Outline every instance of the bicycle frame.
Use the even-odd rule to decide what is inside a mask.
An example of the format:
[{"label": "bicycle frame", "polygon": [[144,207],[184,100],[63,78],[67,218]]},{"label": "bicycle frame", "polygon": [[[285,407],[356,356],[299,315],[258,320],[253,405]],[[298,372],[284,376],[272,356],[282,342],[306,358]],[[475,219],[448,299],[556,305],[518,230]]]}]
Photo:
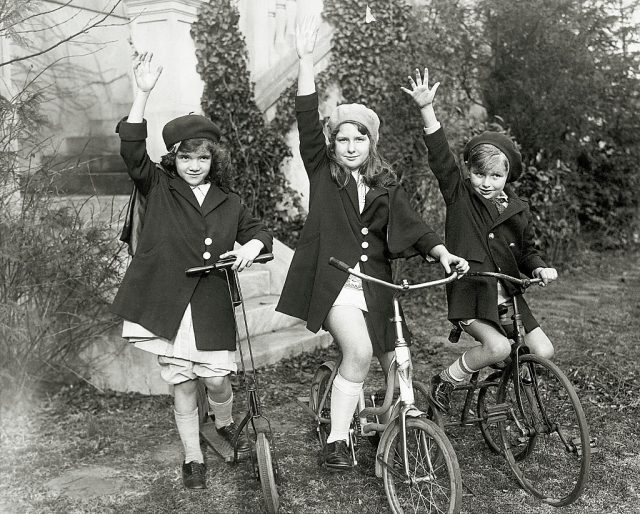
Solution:
[{"label": "bicycle frame", "polygon": [[[514,314],[513,319],[514,337],[510,337],[513,341],[511,353],[512,360],[507,367],[503,369],[499,376],[493,379],[495,372],[485,379],[478,382],[479,371],[473,373],[468,383],[456,385],[455,391],[467,391],[459,422],[453,421],[445,423],[445,427],[469,425],[483,421],[484,419],[470,413],[475,391],[492,386],[498,386],[501,376],[505,373],[516,373],[519,368],[519,355],[529,352],[524,340],[524,327],[516,300],[517,294],[513,299]],[[540,282],[540,279],[518,279],[501,273],[487,272],[470,272],[465,277],[486,276],[508,280],[520,286],[523,293],[530,285]],[[522,407],[519,383],[514,377],[514,383],[517,389],[516,394],[519,407]]]},{"label": "bicycle frame", "polygon": [[[523,393],[531,399],[531,394],[535,395],[536,401],[530,401],[529,405],[538,407],[542,405],[537,387],[537,377],[531,376],[531,387],[523,391],[522,385],[518,375],[521,371],[520,360],[520,355],[530,353],[524,339],[525,330],[518,304],[517,295],[513,297],[513,327],[514,331],[511,355],[511,363],[502,371],[501,376],[509,373],[512,377],[517,405],[520,411],[524,410]],[[459,424],[455,422],[446,423],[444,426],[467,425],[485,420],[477,416],[473,417],[469,415],[470,406],[473,401],[473,392],[484,387],[495,386],[499,385],[499,380],[485,380],[478,382],[477,378],[480,372],[475,372],[468,384],[457,386],[455,390],[467,390],[464,404]],[[520,279],[499,273],[487,272],[468,273],[468,276],[488,276],[508,280],[520,286],[522,293],[532,284],[539,283],[541,279]],[[534,427],[537,433],[548,431],[551,425],[544,409],[540,410],[545,427]],[[525,430],[518,421],[517,417],[511,413],[512,419],[524,434]],[[559,435],[569,450],[570,448],[563,436]],[[495,421],[499,420],[499,413]]]},{"label": "bicycle frame", "polygon": [[[336,259],[331,257],[330,263],[339,269],[359,278],[395,290],[392,300],[393,308],[393,316],[391,320],[394,326],[396,337],[394,350],[395,354],[387,374],[385,398],[382,405],[378,407],[365,407],[364,392],[362,392],[358,403],[361,435],[368,435],[374,432],[383,432],[394,419],[398,418],[401,426],[404,466],[406,475],[409,474],[406,438],[406,416],[419,417],[425,414],[414,406],[415,399],[412,380],[413,376],[413,367],[409,347],[404,337],[402,325],[403,319],[400,307],[400,297],[408,292],[435,286],[444,285],[457,279],[458,275],[455,271],[449,277],[425,283],[411,285],[404,279],[400,285],[387,282],[354,270]],[[319,423],[330,423],[329,419],[320,416],[330,389],[327,387],[314,415]],[[397,414],[393,415],[392,409],[393,397],[397,378],[400,394],[397,404],[401,407]],[[388,423],[367,422],[367,416],[381,416],[391,411]],[[328,383],[332,383],[338,370],[342,357],[341,355],[331,374]],[[351,444],[352,458],[356,464],[354,445]],[[377,459],[376,468],[383,464]]]}]

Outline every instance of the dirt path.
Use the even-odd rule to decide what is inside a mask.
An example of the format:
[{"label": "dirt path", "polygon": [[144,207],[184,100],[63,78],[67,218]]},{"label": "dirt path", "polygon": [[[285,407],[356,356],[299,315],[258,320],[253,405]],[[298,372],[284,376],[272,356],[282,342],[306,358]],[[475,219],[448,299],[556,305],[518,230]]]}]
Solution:
[{"label": "dirt path", "polygon": [[[262,512],[260,486],[247,465],[229,466],[208,450],[209,490],[202,492],[185,491],[181,486],[179,468],[181,449],[173,422],[170,398],[110,393],[104,395],[85,387],[72,387],[40,400],[2,406],[1,416],[0,512],[211,512]],[[575,384],[601,451],[594,456],[590,483],[584,495],[569,508],[553,509],[530,497],[517,486],[502,460],[488,452],[476,428],[456,429],[448,433],[458,455],[465,484],[464,513],[514,513],[628,513],[639,512],[640,459],[639,426],[640,383],[636,377],[640,323],[640,256],[596,256],[580,270],[564,274],[559,282],[544,290],[536,288],[530,294],[530,305],[557,348],[555,360]],[[330,475],[317,467],[318,445],[310,428],[310,417],[294,398],[306,394],[317,364],[335,355],[330,349],[281,363],[260,373],[266,411],[272,423],[283,480],[281,487],[282,511],[295,513],[354,512],[386,512],[387,506],[382,483],[373,473],[373,451],[362,446],[358,470],[344,475]],[[405,305],[415,338],[413,350],[416,377],[424,381],[472,343],[467,339],[455,346],[445,341],[448,330],[441,298],[428,297]],[[380,382],[381,374],[373,369],[369,382]]]}]

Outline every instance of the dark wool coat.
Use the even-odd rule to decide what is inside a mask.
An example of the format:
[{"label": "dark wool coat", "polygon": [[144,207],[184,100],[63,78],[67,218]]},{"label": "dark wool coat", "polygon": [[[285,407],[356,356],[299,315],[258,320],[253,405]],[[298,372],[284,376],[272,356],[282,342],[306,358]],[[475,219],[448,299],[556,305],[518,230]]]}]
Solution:
[{"label": "dark wool coat", "polygon": [[[509,200],[508,207],[500,215],[495,205],[474,190],[468,179],[463,179],[447,141],[444,131],[441,127],[436,133],[424,136],[428,151],[429,164],[436,177],[446,204],[445,242],[452,253],[468,260],[471,271],[492,271],[519,277],[521,272],[529,277],[534,269],[546,266],[535,246],[531,216],[528,205],[516,195],[510,187],[504,188]],[[497,307],[497,280],[489,277],[468,277],[447,285],[448,316],[451,321],[474,318],[489,320],[499,326]],[[522,296],[518,296],[518,302],[526,331],[531,331],[538,325]],[[502,281],[509,297],[519,292],[511,283]]]},{"label": "dark wool coat", "polygon": [[[277,310],[307,321],[307,328],[315,333],[320,329],[330,309],[347,279],[347,274],[329,265],[329,258],[333,256],[352,267],[359,263],[363,273],[388,281],[392,280],[389,258],[425,255],[442,240],[426,225],[412,208],[401,186],[379,187],[371,188],[367,194],[363,213],[359,213],[356,185],[351,177],[346,187],[341,189],[331,177],[325,139],[318,113],[318,96],[314,94],[295,98],[301,155],[310,180],[310,197],[309,212],[287,276]],[[390,319],[392,315],[391,290],[364,282],[364,294],[369,312],[366,318],[375,354],[394,349],[395,334]]]},{"label": "dark wool coat", "polygon": [[126,319],[139,324],[153,333],[171,340],[176,334],[187,305],[191,303],[196,345],[199,350],[234,350],[236,345],[235,322],[224,272],[212,272],[205,276],[186,277],[186,268],[215,263],[221,254],[232,249],[236,241],[242,244],[256,238],[265,244],[265,252],[271,251],[272,239],[261,222],[253,218],[236,193],[223,190],[212,184],[201,207],[189,185],[181,177],[171,178],[148,157],[145,142],[147,135],[146,123],[132,123],[120,122],[121,150],[128,172],[138,189],[147,199],[144,223],[136,251],[112,305],[113,312]]}]

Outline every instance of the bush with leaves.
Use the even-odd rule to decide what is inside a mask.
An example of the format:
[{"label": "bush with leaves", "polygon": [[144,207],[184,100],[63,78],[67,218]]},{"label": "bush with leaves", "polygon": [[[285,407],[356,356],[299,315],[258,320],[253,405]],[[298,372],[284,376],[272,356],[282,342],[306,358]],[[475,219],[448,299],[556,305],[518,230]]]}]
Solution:
[{"label": "bush with leaves", "polygon": [[291,155],[282,133],[268,126],[254,99],[254,88],[247,65],[247,53],[245,41],[238,27],[239,14],[235,3],[228,0],[221,0],[202,5],[197,20],[192,26],[192,36],[196,44],[197,69],[205,84],[202,101],[202,107],[205,114],[219,124],[222,130],[222,143],[229,149],[233,165],[237,171],[236,188],[246,204],[254,214],[265,221],[279,239],[291,244],[296,240],[303,221],[298,196],[288,185],[281,167],[283,161]]},{"label": "bush with leaves", "polygon": [[[635,35],[631,12],[640,4],[635,0],[617,11],[610,5],[595,1],[537,0],[525,3],[506,0],[484,0],[472,3],[437,0],[409,5],[405,0],[344,2],[325,0],[324,16],[335,28],[330,66],[318,81],[321,92],[330,82],[339,84],[346,102],[364,102],[382,116],[381,150],[401,174],[427,221],[441,220],[443,208],[435,184],[427,170],[418,112],[397,88],[414,68],[428,66],[433,80],[443,83],[436,99],[438,115],[445,127],[455,153],[459,155],[466,140],[494,123],[506,128],[519,144],[528,170],[516,185],[518,193],[528,200],[536,221],[537,239],[554,264],[569,260],[581,241],[598,246],[614,246],[627,243],[633,230],[637,233],[640,177],[635,168],[640,157],[640,119],[634,114],[639,103],[640,81],[631,71],[638,68],[638,55],[632,51]],[[489,124],[468,114],[471,105],[481,106],[487,110]],[[368,4],[377,21],[364,24],[364,13]]]},{"label": "bush with leaves", "polygon": [[[44,75],[65,59],[47,63],[47,50],[30,46],[30,36],[41,36],[46,29],[38,30],[28,25],[29,21],[43,19],[47,12],[42,3],[15,0],[4,3],[0,11],[0,36],[11,40],[15,53],[0,63],[0,67],[11,65],[15,80],[5,83],[5,97],[0,97],[0,356],[0,395],[15,394],[28,382],[34,379],[59,382],[77,375],[80,354],[97,336],[114,325],[115,321],[106,308],[120,279],[123,267],[121,247],[109,225],[81,213],[82,206],[75,207],[55,194],[55,182],[61,172],[53,170],[51,159],[38,159],[33,156],[44,153],[45,143],[38,133],[47,120],[42,114],[51,87]],[[85,27],[85,31],[101,25],[109,15],[105,14]],[[63,40],[52,37],[47,40],[52,47],[74,38],[72,34]]]},{"label": "bush with leaves", "polygon": [[[544,190],[548,179],[557,171],[567,191],[578,204],[572,207],[581,228],[579,236],[598,246],[618,246],[629,241],[630,232],[637,229],[637,217],[640,200],[634,193],[640,186],[637,164],[640,157],[640,120],[636,114],[640,93],[640,78],[633,70],[638,70],[637,23],[633,22],[633,11],[640,11],[640,3],[636,0],[617,5],[593,0],[534,0],[527,2],[512,2],[508,0],[483,0],[476,4],[476,14],[483,27],[477,33],[486,51],[476,70],[482,100],[490,115],[498,115],[503,118],[520,144],[524,158],[529,164],[542,169],[537,186]],[[533,208],[542,212],[547,208],[537,201],[547,197],[535,194],[536,187],[530,187]],[[550,225],[549,239],[556,230]],[[573,219],[565,219],[567,227]]]}]

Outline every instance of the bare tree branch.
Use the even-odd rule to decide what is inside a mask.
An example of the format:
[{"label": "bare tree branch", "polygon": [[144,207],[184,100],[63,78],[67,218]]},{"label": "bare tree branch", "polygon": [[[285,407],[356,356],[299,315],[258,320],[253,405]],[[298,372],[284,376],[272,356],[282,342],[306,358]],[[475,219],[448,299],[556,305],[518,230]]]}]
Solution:
[{"label": "bare tree branch", "polygon": [[49,52],[61,45],[72,40],[94,28],[105,26],[101,25],[105,20],[109,18],[121,1],[122,0],[117,0],[109,12],[97,21],[70,35],[61,39],[46,49],[24,56],[11,59],[5,62],[0,63],[0,68],[14,63],[31,59]]}]

